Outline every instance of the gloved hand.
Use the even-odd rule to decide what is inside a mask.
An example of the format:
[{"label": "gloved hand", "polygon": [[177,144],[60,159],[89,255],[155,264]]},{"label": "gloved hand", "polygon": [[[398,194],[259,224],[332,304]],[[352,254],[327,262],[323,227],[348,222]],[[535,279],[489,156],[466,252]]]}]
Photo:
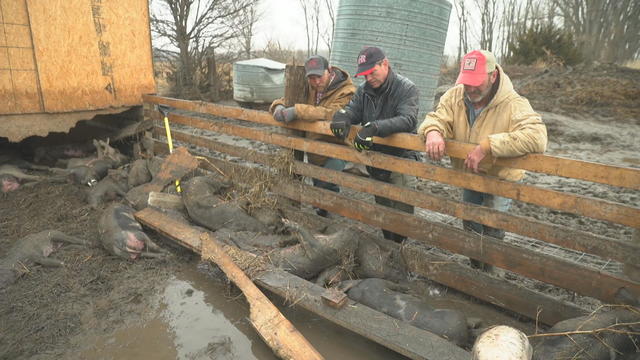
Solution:
[{"label": "gloved hand", "polygon": [[273,115],[275,120],[280,122],[289,123],[296,119],[296,115],[295,106],[285,108],[285,107],[281,105],[277,105]]},{"label": "gloved hand", "polygon": [[345,109],[339,109],[334,115],[331,123],[330,128],[335,137],[340,139],[344,139],[348,136],[351,126],[351,122],[350,118],[347,113]]},{"label": "gloved hand", "polygon": [[356,136],[354,140],[354,146],[356,150],[360,151],[365,150],[369,150],[373,145],[373,136],[376,136],[378,132],[378,127],[375,121],[373,122],[369,122],[364,125],[360,130]]}]

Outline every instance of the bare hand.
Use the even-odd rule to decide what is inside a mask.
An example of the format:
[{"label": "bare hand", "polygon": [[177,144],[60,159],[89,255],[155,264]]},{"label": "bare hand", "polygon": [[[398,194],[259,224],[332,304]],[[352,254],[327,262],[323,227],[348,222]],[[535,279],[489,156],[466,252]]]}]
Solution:
[{"label": "bare hand", "polygon": [[479,164],[486,156],[485,152],[479,144],[468,154],[464,162],[465,168],[470,169],[475,173],[479,173]]},{"label": "bare hand", "polygon": [[432,130],[427,133],[426,138],[425,147],[426,145],[426,152],[431,159],[438,161],[444,156],[445,152],[445,142],[443,137],[441,133],[436,130]]}]

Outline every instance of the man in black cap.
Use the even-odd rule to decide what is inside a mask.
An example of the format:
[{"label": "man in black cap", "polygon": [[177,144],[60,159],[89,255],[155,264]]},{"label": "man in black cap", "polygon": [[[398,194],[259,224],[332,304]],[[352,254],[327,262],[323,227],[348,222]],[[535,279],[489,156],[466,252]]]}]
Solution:
[{"label": "man in black cap", "polygon": [[[419,108],[419,93],[415,84],[408,79],[394,72],[391,68],[384,52],[379,47],[366,47],[360,53],[357,59],[358,66],[355,76],[364,76],[366,82],[359,86],[347,106],[334,114],[331,125],[331,130],[336,137],[342,139],[346,138],[352,124],[364,125],[355,137],[353,145],[358,151],[367,150],[378,151],[387,154],[417,160],[417,153],[407,150],[373,143],[373,136],[384,137],[395,133],[404,132],[415,133]],[[367,170],[372,178],[399,186],[414,188],[416,183],[416,177],[368,166]],[[413,206],[382,197],[376,196],[375,199],[377,203],[413,214]],[[382,230],[385,238],[401,243],[406,237],[386,230]]]},{"label": "man in black cap", "polygon": [[[319,55],[313,55],[304,63],[308,86],[308,96],[304,104],[297,104],[286,108],[284,98],[278,99],[273,102],[270,108],[275,120],[286,123],[296,120],[309,121],[331,121],[335,112],[343,107],[348,103],[355,91],[355,87],[347,73],[339,68],[329,66],[327,59]],[[345,166],[345,161],[339,159],[329,158],[311,153],[306,153],[309,163],[342,172]],[[311,133],[306,133],[307,138],[343,144],[344,143],[330,136]],[[313,179],[314,186],[330,190],[339,193],[339,187],[335,184]],[[317,213],[322,216],[326,216],[327,212],[323,209],[316,209]]]}]

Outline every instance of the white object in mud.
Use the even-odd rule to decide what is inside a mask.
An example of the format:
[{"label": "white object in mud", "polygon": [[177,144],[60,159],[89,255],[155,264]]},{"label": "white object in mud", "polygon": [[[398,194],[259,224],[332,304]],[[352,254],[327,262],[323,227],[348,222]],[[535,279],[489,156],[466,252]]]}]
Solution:
[{"label": "white object in mud", "polygon": [[472,351],[473,360],[531,360],[533,351],[530,343],[526,335],[520,330],[504,325],[500,325],[489,329],[482,333],[475,341]]}]

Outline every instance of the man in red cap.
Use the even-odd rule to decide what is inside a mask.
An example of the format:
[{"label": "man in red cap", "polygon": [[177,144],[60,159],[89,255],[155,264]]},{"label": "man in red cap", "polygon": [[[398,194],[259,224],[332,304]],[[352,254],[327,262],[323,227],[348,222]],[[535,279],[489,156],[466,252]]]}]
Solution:
[{"label": "man in red cap", "polygon": [[[353,145],[358,151],[367,150],[378,151],[387,154],[417,160],[417,153],[408,150],[374,143],[373,137],[385,137],[392,134],[402,132],[413,133],[417,124],[419,93],[414,83],[393,71],[384,52],[379,47],[365,47],[358,55],[356,76],[364,76],[366,81],[357,88],[356,92],[347,106],[335,113],[331,125],[331,131],[337,138],[342,139],[346,138],[352,124],[364,125],[355,136]],[[378,168],[367,166],[367,171],[372,178],[399,186],[413,188],[416,182],[415,177]],[[409,213],[413,213],[415,209],[411,205],[375,195],[375,201],[380,204]],[[397,242],[402,242],[406,237],[386,230],[382,230],[384,237]]]},{"label": "man in red cap", "polygon": [[[334,66],[330,66],[326,58],[319,55],[313,55],[306,60],[304,66],[308,84],[306,101],[286,108],[284,98],[275,100],[270,107],[270,111],[276,121],[287,123],[297,120],[309,122],[322,121],[331,121],[334,113],[348,103],[355,91],[355,87],[348,73]],[[345,168],[346,162],[340,159],[331,158],[311,153],[307,153],[308,162],[312,164],[337,171],[341,171]],[[312,179],[314,186],[337,192],[341,189],[335,184],[317,179]],[[304,136],[310,139],[344,144],[331,136],[309,133]],[[316,209],[316,214],[325,217],[329,214],[325,209]]]},{"label": "man in red cap", "polygon": [[[527,100],[516,93],[509,78],[502,69],[491,52],[484,50],[475,50],[465,55],[461,62],[460,73],[455,86],[443,94],[435,111],[428,113],[417,132],[425,139],[426,153],[431,159],[440,160],[445,154],[445,138],[470,143],[478,144],[464,159],[452,159],[453,167],[470,170],[476,173],[481,172],[510,181],[520,181],[524,175],[524,170],[495,166],[479,163],[489,155],[496,157],[513,157],[536,152],[544,152],[547,144],[546,128],[539,114],[535,113]],[[493,208],[500,211],[507,211],[511,204],[511,199],[465,189],[463,193],[463,201]],[[466,230],[502,239],[505,231],[463,219],[463,226]],[[472,266],[489,269],[485,264],[472,260]]]}]

